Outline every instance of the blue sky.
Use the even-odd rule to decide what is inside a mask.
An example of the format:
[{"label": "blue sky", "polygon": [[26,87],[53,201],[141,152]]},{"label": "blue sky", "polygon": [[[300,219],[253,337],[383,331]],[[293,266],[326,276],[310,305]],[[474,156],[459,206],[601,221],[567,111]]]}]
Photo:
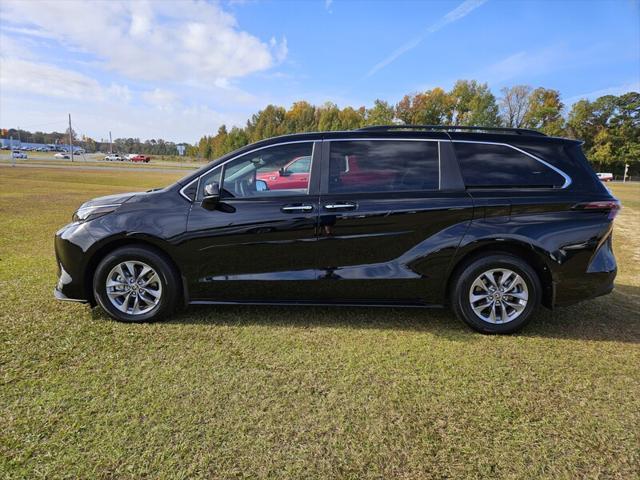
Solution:
[{"label": "blue sky", "polygon": [[194,142],[204,134],[214,133],[221,123],[243,125],[250,115],[270,103],[286,106],[300,98],[318,104],[331,100],[341,106],[370,106],[377,97],[396,103],[405,94],[439,86],[449,90],[457,79],[475,79],[487,83],[498,97],[503,86],[522,84],[559,89],[567,106],[579,99],[640,89],[640,2],[630,0],[608,1],[522,1],[488,0],[362,2],[343,0],[297,1],[147,2],[143,0],[100,2],[3,0],[0,4],[0,126],[49,131],[65,129],[66,113],[72,114],[76,131],[98,138],[131,136]]}]

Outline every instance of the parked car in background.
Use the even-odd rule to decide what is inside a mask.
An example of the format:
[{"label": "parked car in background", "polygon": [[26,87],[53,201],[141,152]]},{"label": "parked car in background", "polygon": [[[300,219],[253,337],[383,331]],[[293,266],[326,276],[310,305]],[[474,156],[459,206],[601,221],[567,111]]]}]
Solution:
[{"label": "parked car in background", "polygon": [[[59,279],[54,293],[58,299],[81,301],[100,306],[115,320],[141,322],[164,318],[181,305],[228,303],[269,304],[321,304],[449,307],[472,328],[485,333],[511,333],[525,325],[540,304],[550,308],[571,304],[611,292],[617,269],[610,236],[620,204],[597,178],[576,140],[550,137],[533,130],[467,127],[391,126],[348,131],[298,134],[264,140],[232,152],[163,189],[98,197],[81,205],[70,223],[56,232],[55,247]],[[272,187],[261,176],[296,166],[308,179],[286,188]]]},{"label": "parked car in background", "polygon": [[611,173],[602,173],[601,172],[597,173],[597,175],[600,180],[604,182],[609,182],[613,180],[613,174]]},{"label": "parked car in background", "polygon": [[20,151],[12,151],[12,158],[17,159],[27,159],[28,157],[29,156],[25,153]]},{"label": "parked car in background", "polygon": [[149,163],[149,162],[151,158],[152,157],[140,154],[137,154],[129,156],[129,160],[133,162],[140,162]]},{"label": "parked car in background", "polygon": [[105,162],[106,161],[123,161],[124,159],[124,157],[123,157],[118,154],[109,154],[104,157]]},{"label": "parked car in background", "polygon": [[65,159],[70,159],[70,155],[68,153],[64,152],[62,152],[54,154],[54,158]]}]

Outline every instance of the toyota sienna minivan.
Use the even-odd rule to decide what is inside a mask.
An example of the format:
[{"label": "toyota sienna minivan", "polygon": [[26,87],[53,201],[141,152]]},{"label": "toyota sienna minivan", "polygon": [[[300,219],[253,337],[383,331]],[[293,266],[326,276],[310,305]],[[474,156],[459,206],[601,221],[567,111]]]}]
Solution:
[{"label": "toyota sienna minivan", "polygon": [[540,304],[553,309],[611,292],[617,269],[612,249],[612,223],[621,205],[600,182],[583,154],[580,141],[550,137],[533,130],[468,127],[382,126],[351,131],[297,134],[273,138],[249,145],[216,160],[164,189],[106,196],[87,201],[74,213],[72,222],[57,232],[54,242],[60,278],[55,289],[55,298],[99,305],[114,319],[131,323],[164,319],[179,307],[196,304],[256,304],[416,306],[449,306],[468,326],[485,333],[511,333],[526,324]]}]

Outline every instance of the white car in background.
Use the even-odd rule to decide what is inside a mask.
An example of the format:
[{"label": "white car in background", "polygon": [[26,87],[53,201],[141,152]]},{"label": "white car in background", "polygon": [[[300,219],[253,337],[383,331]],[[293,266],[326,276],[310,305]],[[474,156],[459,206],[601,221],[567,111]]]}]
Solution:
[{"label": "white car in background", "polygon": [[65,152],[62,152],[54,154],[54,158],[65,159],[69,159],[70,157],[71,156],[67,153]]},{"label": "white car in background", "polygon": [[611,173],[604,173],[598,172],[597,175],[600,180],[604,182],[609,182],[613,180],[613,174]]},{"label": "white car in background", "polygon": [[106,161],[122,161],[125,159],[122,157],[118,154],[109,154],[104,157],[105,162]]},{"label": "white car in background", "polygon": [[17,159],[27,159],[28,157],[29,156],[25,153],[20,151],[12,151],[12,158]]}]

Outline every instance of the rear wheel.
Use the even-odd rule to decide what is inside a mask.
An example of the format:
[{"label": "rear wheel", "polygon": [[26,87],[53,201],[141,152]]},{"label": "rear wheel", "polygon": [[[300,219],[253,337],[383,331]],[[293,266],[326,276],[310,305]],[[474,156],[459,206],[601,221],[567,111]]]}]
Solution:
[{"label": "rear wheel", "polygon": [[530,321],[532,315],[540,303],[541,293],[540,281],[536,273],[527,262],[513,255],[496,253],[473,260],[462,268],[455,281],[452,296],[453,310],[459,318],[476,330],[485,333],[505,334],[517,331]]},{"label": "rear wheel", "polygon": [[177,305],[179,286],[179,278],[169,262],[161,255],[149,248],[141,247],[123,247],[110,253],[101,261],[96,270],[93,283],[94,296],[102,308],[114,319],[126,322],[139,322],[156,321],[172,313]]}]

